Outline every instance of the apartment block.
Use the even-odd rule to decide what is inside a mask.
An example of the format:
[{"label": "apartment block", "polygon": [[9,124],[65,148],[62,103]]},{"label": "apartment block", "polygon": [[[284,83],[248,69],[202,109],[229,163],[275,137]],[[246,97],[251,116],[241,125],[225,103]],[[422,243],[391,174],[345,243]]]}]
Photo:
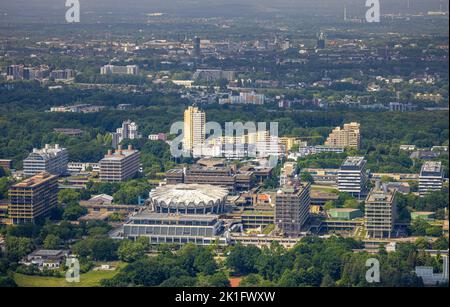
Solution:
[{"label": "apartment block", "polygon": [[52,208],[56,207],[57,201],[58,188],[57,181],[57,176],[46,173],[41,173],[10,187],[9,192],[9,201],[8,214],[13,224],[17,224],[34,223],[37,218],[48,216]]},{"label": "apartment block", "polygon": [[347,148],[347,147],[359,149],[361,144],[360,127],[360,123],[353,122],[349,124],[345,124],[343,128],[339,127],[335,128],[328,137],[325,143],[325,146],[332,147],[336,147]]},{"label": "apartment block", "polygon": [[123,140],[129,139],[131,140],[141,138],[141,136],[139,133],[139,129],[138,125],[130,120],[127,120],[123,122],[121,127],[116,129],[116,133],[112,133],[112,145],[115,149]]}]

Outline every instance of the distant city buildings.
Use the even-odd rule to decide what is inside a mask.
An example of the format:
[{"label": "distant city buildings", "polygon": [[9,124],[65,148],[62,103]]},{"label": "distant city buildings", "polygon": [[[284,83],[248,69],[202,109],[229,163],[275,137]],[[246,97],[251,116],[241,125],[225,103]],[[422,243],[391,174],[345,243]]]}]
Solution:
[{"label": "distant city buildings", "polygon": [[193,56],[196,57],[200,57],[201,55],[201,41],[200,37],[196,36],[194,39],[193,48]]},{"label": "distant city buildings", "polygon": [[378,181],[377,181],[376,185],[369,193],[365,201],[365,207],[366,229],[368,236],[372,238],[390,238],[393,232],[396,218],[396,203],[395,201],[397,190],[390,190]]},{"label": "distant city buildings", "polygon": [[63,106],[51,107],[50,112],[63,113],[73,112],[74,113],[94,113],[99,112],[105,108],[104,106],[100,106],[88,104],[75,104],[77,105],[67,106]]},{"label": "distant city buildings", "polygon": [[217,69],[199,69],[194,73],[193,78],[193,80],[197,81],[208,82],[214,82],[222,80],[232,81],[236,79],[236,75],[235,71],[229,71]]},{"label": "distant city buildings", "polygon": [[9,194],[9,201],[8,214],[13,224],[21,224],[34,223],[36,219],[49,216],[51,209],[55,207],[57,203],[58,186],[57,183],[57,176],[46,173],[41,173],[36,175],[10,187],[8,194]]},{"label": "distant city buildings", "polygon": [[424,196],[429,193],[434,191],[438,191],[442,190],[443,186],[443,177],[444,179],[442,163],[433,161],[428,161],[423,164],[420,172],[419,179],[419,192],[420,196]]},{"label": "distant city buildings", "polygon": [[293,159],[295,160],[299,158],[303,158],[312,155],[314,155],[322,153],[341,153],[345,152],[345,148],[341,147],[333,147],[320,145],[314,146],[307,146],[307,144],[303,143],[299,148],[298,152],[291,152],[288,156],[289,159]]},{"label": "distant city buildings", "polygon": [[139,172],[140,164],[140,152],[133,149],[131,145],[126,149],[122,149],[122,145],[118,145],[118,149],[115,151],[109,150],[103,159],[99,161],[100,171],[100,180],[106,182],[121,182],[126,180],[131,179]]},{"label": "distant city buildings", "polygon": [[389,110],[392,112],[406,112],[415,111],[417,108],[418,107],[410,103],[406,104],[407,103],[391,102],[389,105]]},{"label": "distant city buildings", "polygon": [[348,157],[343,163],[340,168],[338,174],[338,188],[340,192],[345,192],[350,194],[358,198],[361,198],[365,192],[366,188],[367,179],[366,170],[366,160],[364,160],[364,157]]},{"label": "distant city buildings", "polygon": [[228,98],[223,98],[219,99],[219,104],[244,104],[263,105],[265,102],[266,98],[264,94],[258,94],[254,92],[241,92],[238,96],[228,95]]},{"label": "distant city buildings", "polygon": [[112,147],[117,148],[118,145],[124,140],[132,140],[137,139],[142,137],[139,133],[138,129],[138,125],[130,120],[127,120],[123,122],[121,127],[117,129],[115,133],[112,133]]},{"label": "distant city buildings", "polygon": [[283,235],[289,237],[296,237],[301,236],[302,228],[309,218],[310,200],[310,184],[299,184],[297,183],[293,185],[287,185],[279,190],[276,194],[275,199],[275,222],[276,226]]},{"label": "distant city buildings", "polygon": [[325,143],[325,146],[332,147],[352,148],[359,149],[361,144],[360,124],[353,121],[352,123],[344,125],[343,129],[340,127],[336,127],[331,133],[328,137]]},{"label": "distant city buildings", "polygon": [[319,49],[325,49],[326,47],[326,37],[324,33],[322,32],[320,32],[317,39],[317,43],[316,48]]},{"label": "distant city buildings", "polygon": [[135,76],[139,75],[139,67],[136,65],[119,66],[111,65],[106,65],[102,67],[101,66],[100,74],[103,75],[131,75]]},{"label": "distant city buildings", "polygon": [[62,70],[55,70],[50,73],[50,78],[54,80],[67,80],[75,78],[76,74],[76,72],[72,69],[66,69]]},{"label": "distant city buildings", "polygon": [[73,137],[79,137],[83,135],[84,131],[80,129],[66,128],[53,128],[54,132],[68,136]]},{"label": "distant city buildings", "polygon": [[6,68],[6,78],[8,81],[27,80],[39,80],[43,79],[48,76],[48,66],[44,65],[37,67],[26,67],[23,65],[11,65]]},{"label": "distant city buildings", "polygon": [[68,152],[66,148],[61,148],[57,143],[53,146],[46,144],[43,149],[33,149],[33,151],[23,162],[23,172],[25,176],[33,176],[43,172],[45,172],[56,175],[63,175],[67,172],[68,156]]},{"label": "distant city buildings", "polygon": [[166,134],[162,133],[157,133],[159,134],[150,134],[148,137],[149,140],[154,141],[166,141],[167,139],[167,138]]}]

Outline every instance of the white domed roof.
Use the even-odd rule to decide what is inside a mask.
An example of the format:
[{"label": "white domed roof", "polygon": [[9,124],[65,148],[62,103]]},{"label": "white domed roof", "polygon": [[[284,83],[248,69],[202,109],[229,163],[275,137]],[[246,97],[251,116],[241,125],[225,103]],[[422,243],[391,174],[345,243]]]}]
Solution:
[{"label": "white domed roof", "polygon": [[198,184],[178,184],[176,185],[168,185],[159,187],[152,191],[150,197],[153,202],[169,204],[175,205],[180,204],[188,205],[189,204],[198,205],[221,202],[228,196],[228,190],[220,187],[210,185]]}]

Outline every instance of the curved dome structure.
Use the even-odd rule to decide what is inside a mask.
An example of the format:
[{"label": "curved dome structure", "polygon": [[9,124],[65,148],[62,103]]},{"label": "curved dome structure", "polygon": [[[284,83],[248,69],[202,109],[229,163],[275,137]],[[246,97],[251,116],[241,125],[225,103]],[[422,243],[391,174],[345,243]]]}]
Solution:
[{"label": "curved dome structure", "polygon": [[223,212],[226,199],[228,195],[228,190],[217,186],[198,184],[178,184],[176,185],[169,185],[156,188],[150,194],[151,203],[154,211],[160,213],[196,214],[203,214],[212,213],[217,214]]}]

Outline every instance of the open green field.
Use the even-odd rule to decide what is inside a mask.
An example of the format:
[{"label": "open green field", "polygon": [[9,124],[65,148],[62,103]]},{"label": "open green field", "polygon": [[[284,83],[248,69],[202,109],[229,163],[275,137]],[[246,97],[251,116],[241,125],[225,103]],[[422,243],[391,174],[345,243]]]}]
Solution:
[{"label": "open green field", "polygon": [[118,265],[115,270],[111,271],[90,271],[84,274],[81,274],[79,283],[69,283],[63,278],[32,276],[15,273],[13,278],[19,287],[95,287],[100,286],[100,281],[103,279],[109,279],[115,276],[120,270],[123,265]]}]

